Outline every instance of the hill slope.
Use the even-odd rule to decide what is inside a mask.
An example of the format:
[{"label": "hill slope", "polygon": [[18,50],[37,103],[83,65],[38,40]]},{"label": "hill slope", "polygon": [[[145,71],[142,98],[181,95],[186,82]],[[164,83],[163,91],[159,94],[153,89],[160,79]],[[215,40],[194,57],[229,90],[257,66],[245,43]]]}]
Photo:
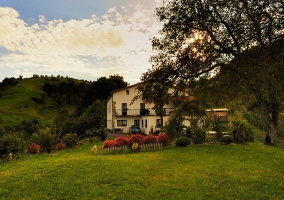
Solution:
[{"label": "hill slope", "polygon": [[[48,97],[42,90],[42,85],[48,81],[41,78],[28,78],[20,81],[18,85],[14,86],[7,90],[2,93],[2,97],[0,100],[0,124],[5,126],[18,124],[25,120],[30,120],[37,119],[42,125],[48,124],[52,121],[53,117],[57,115],[61,107],[53,99]],[[75,106],[67,106],[71,111],[75,110]],[[40,100],[44,100],[40,103],[35,102],[40,99]]]}]

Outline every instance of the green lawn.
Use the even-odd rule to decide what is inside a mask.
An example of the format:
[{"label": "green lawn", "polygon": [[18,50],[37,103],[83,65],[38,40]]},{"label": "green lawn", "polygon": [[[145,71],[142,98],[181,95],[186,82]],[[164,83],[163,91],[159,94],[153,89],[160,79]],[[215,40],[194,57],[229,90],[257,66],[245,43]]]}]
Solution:
[{"label": "green lawn", "polygon": [[[75,149],[68,149],[52,156],[47,154],[35,155],[23,155],[22,159],[0,164],[0,199],[278,199],[284,199],[284,169],[283,162],[284,154],[283,147],[272,147],[256,142],[242,145],[195,145],[183,148],[170,147],[161,151],[111,155],[93,155],[90,150],[94,144],[86,144],[79,146]],[[103,143],[97,143],[100,148]]]}]

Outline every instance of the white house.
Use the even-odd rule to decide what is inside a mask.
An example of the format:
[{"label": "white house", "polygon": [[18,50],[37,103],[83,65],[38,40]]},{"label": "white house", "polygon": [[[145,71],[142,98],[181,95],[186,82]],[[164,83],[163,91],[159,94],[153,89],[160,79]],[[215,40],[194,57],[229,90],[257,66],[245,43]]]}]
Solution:
[{"label": "white house", "polygon": [[[154,105],[146,103],[143,99],[137,99],[132,105],[131,102],[137,93],[136,88],[139,83],[127,87],[112,91],[110,96],[107,100],[107,129],[114,131],[120,131],[124,133],[128,133],[130,125],[137,125],[141,128],[141,132],[145,134],[149,134],[149,133],[153,127],[153,131],[160,130],[161,121],[160,116],[156,114],[154,110],[152,109]],[[169,104],[164,106],[164,115],[163,119],[165,124],[168,119],[175,108],[173,101],[170,101]]]}]

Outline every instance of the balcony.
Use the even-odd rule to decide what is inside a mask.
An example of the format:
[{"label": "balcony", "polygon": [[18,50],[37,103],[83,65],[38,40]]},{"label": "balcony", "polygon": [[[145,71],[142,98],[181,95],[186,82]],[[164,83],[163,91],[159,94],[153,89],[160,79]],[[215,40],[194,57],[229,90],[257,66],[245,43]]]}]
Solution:
[{"label": "balcony", "polygon": [[[153,116],[157,115],[154,109],[116,109],[115,112],[115,116]],[[175,108],[164,108],[164,116],[170,116],[172,112],[173,112]]]}]

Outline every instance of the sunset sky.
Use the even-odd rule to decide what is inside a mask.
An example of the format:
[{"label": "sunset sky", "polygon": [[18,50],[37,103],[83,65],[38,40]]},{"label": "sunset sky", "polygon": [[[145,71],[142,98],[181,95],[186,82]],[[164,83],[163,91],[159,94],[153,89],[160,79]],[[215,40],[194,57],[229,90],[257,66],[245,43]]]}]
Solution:
[{"label": "sunset sky", "polygon": [[124,77],[124,80],[132,84],[136,83],[140,81],[141,74],[152,66],[148,61],[152,51],[150,39],[161,28],[161,24],[157,21],[154,10],[157,6],[161,5],[162,0],[63,0],[0,0],[0,82],[6,77],[17,77],[21,75],[24,77],[30,77],[34,74],[45,75],[59,75],[73,77],[78,79],[91,80],[96,80],[100,77],[118,74]]}]

